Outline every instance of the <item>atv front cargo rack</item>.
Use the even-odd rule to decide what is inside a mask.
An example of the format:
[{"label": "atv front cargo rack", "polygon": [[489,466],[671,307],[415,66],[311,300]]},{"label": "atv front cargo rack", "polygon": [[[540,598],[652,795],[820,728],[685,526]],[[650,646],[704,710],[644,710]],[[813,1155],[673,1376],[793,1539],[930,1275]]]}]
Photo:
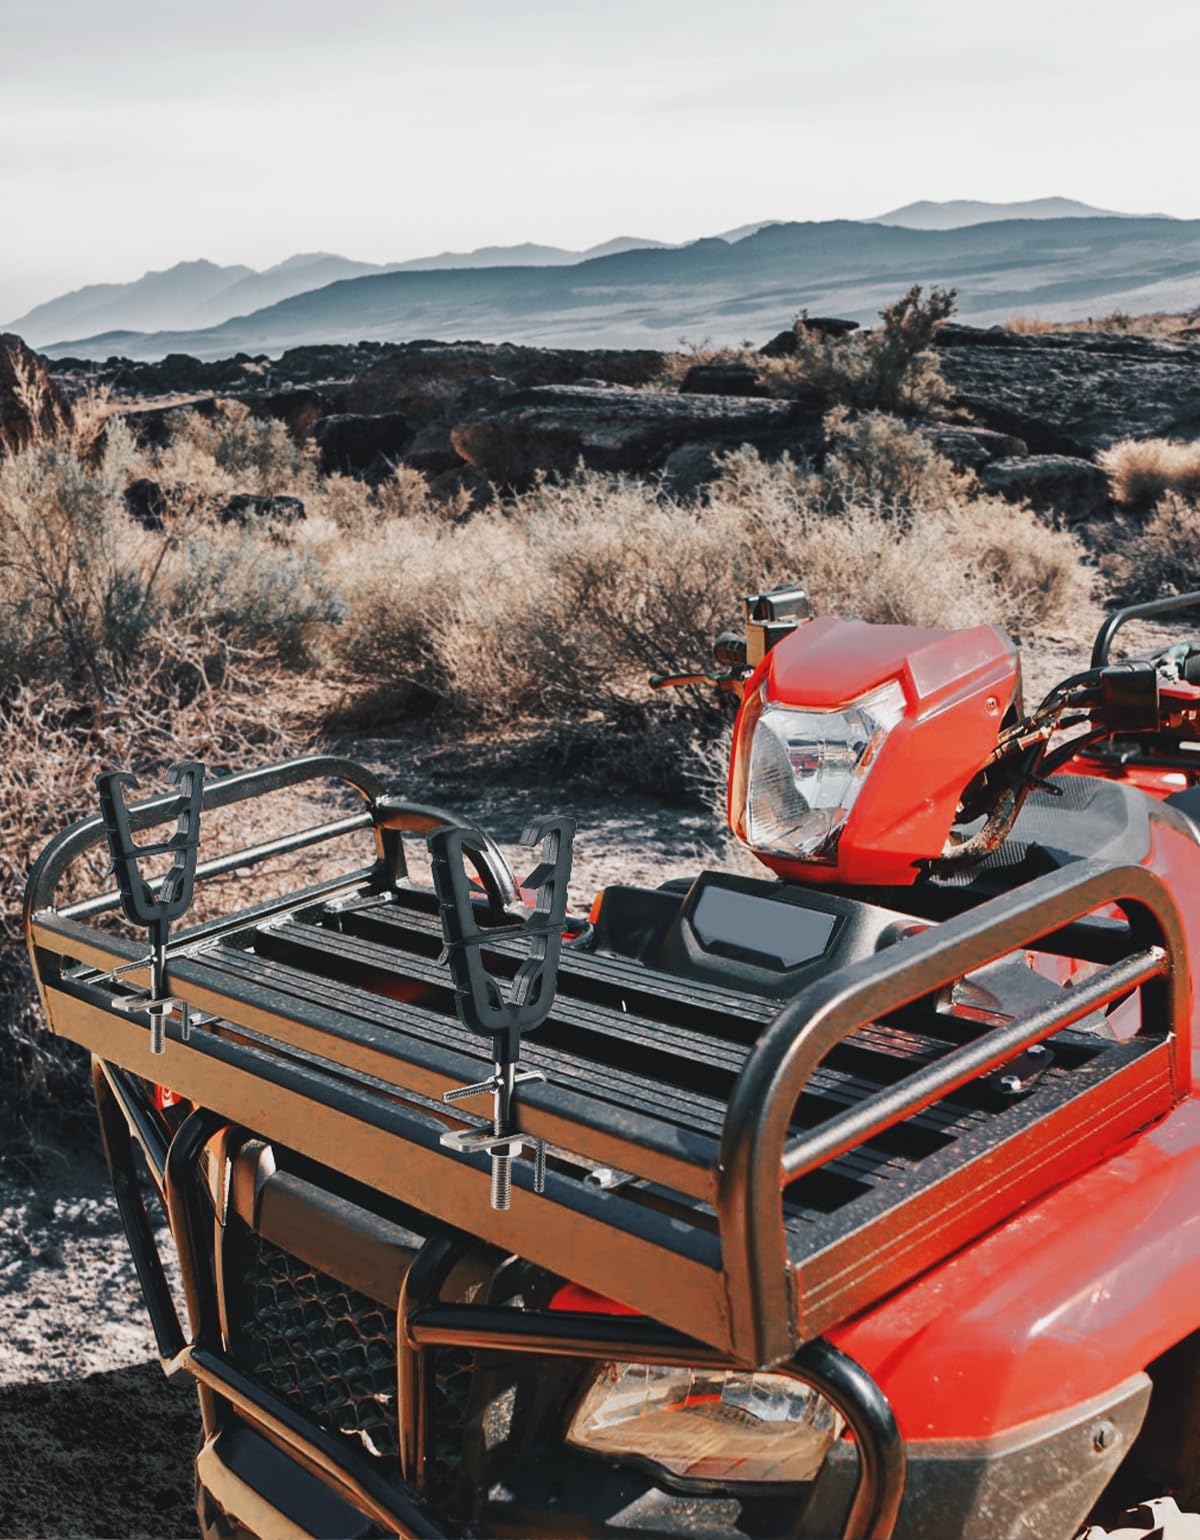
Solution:
[{"label": "atv front cargo rack", "polygon": [[[27,890],[26,933],[50,1025],[94,1054],[272,1141],[627,1305],[743,1364],[773,1364],[1092,1162],[1185,1097],[1189,1049],[1182,921],[1164,884],[1142,867],[1079,861],[834,971],[784,1002],[679,977],[606,953],[564,948],[555,1010],[522,1051],[547,1080],[520,1088],[519,1126],[550,1150],[545,1194],[532,1191],[532,1162],[514,1162],[512,1209],[491,1209],[487,1158],[442,1148],[440,1135],[480,1121],[441,1096],[490,1070],[483,1045],[458,1027],[432,891],[408,880],[403,841],[457,819],[388,797],[375,777],[345,759],[315,757],[207,783],[205,811],[320,779],[346,782],[363,798],[362,811],[199,863],[197,883],[356,833],[374,835],[374,861],[301,890],[177,932],[169,965],[171,991],[194,1011],[189,1041],[169,1036],[164,1056],[151,1057],[147,1014],[116,1005],[147,978],[125,967],[146,949],[96,922],[117,910],[115,891],[55,907],[55,894],[69,866],[104,837],[100,818],[84,819],[54,840],[37,863]],[[1050,1001],[1009,1020],[947,1008],[948,988],[989,963],[1034,948],[1087,963]],[[987,1093],[980,1080],[1052,1036],[1054,1065],[1027,1094],[1007,1100]],[[1125,1042],[1074,1026],[1137,993],[1141,1028]],[[169,797],[135,815],[137,828],[152,827]],[[1087,919],[1118,904],[1122,919]]]}]

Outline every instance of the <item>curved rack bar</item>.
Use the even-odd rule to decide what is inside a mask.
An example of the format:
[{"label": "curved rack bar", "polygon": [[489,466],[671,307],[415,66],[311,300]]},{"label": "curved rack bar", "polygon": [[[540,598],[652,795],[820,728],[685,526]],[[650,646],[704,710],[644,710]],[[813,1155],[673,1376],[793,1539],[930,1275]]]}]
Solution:
[{"label": "curved rack bar", "polygon": [[[292,787],[316,779],[339,780],[353,787],[373,811],[361,824],[367,826],[374,822],[374,808],[384,794],[383,784],[370,772],[349,759],[315,754],[206,782],[201,803],[205,812],[230,806],[248,798]],[[99,812],[71,825],[47,845],[33,868],[26,888],[25,907],[26,926],[33,914],[50,907],[59,882],[75,859],[104,840],[104,823]],[[169,815],[178,793],[171,793],[147,802],[131,812],[130,825],[133,832],[149,828]],[[234,855],[260,861],[270,855],[296,848],[297,834]],[[239,863],[232,856],[221,858],[220,870],[227,870]],[[302,831],[315,837],[304,842],[315,843],[317,830]],[[206,863],[211,872],[215,863]]]},{"label": "curved rack bar", "polygon": [[[778,1362],[809,1333],[796,1297],[803,1288],[789,1264],[781,1205],[784,1184],[902,1120],[976,1076],[1137,986],[1153,994],[1142,1020],[1160,1023],[1170,1035],[1170,1080],[1175,1102],[1186,1096],[1189,1055],[1188,980],[1172,960],[1187,955],[1182,920],[1166,885],[1145,867],[1086,862],[1045,876],[889,948],[805,989],[790,1001],[763,1033],[743,1069],[728,1105],[722,1133],[718,1206],[733,1341],[738,1354],[755,1363]],[[798,1140],[788,1141],[788,1125],[799,1096],[828,1052],[864,1025],[932,993],[1110,903],[1120,903],[1129,916],[1131,940],[1140,949],[1050,1005],[988,1033],[975,1044],[955,1051]]]},{"label": "curved rack bar", "polygon": [[1129,621],[1164,614],[1173,613],[1200,606],[1200,591],[1193,591],[1123,608],[1114,612],[1105,619],[1096,637],[1091,658],[1091,669],[1104,668],[1108,663],[1112,642],[1118,630]]}]

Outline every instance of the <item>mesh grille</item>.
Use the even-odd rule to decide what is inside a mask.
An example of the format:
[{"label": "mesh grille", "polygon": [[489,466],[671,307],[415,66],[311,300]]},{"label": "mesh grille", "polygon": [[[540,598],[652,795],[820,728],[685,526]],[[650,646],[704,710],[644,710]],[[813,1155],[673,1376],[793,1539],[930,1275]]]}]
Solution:
[{"label": "mesh grille", "polygon": [[464,1478],[462,1454],[474,1372],[476,1365],[475,1354],[467,1349],[443,1349],[435,1350],[431,1394],[431,1435],[427,1451],[427,1480],[430,1494],[435,1503],[453,1509],[460,1505]]},{"label": "mesh grille", "polygon": [[325,1430],[343,1437],[392,1465],[398,1462],[395,1320],[381,1305],[253,1234],[249,1234],[232,1304],[234,1357],[264,1387],[282,1396]]}]

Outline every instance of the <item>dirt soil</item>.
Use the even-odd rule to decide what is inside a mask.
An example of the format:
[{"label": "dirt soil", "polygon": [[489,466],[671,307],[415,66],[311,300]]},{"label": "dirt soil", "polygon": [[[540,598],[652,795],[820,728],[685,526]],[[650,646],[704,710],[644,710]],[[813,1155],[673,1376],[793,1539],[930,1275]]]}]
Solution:
[{"label": "dirt soil", "polygon": [[[158,1365],[152,1335],[102,1160],[97,1136],[75,1140],[69,1151],[43,1149],[26,1170],[0,1178],[0,1537],[179,1537],[195,1535],[191,1465],[200,1426],[191,1385],[170,1386]],[[160,1232],[165,1257],[170,1255],[165,1226]]]}]

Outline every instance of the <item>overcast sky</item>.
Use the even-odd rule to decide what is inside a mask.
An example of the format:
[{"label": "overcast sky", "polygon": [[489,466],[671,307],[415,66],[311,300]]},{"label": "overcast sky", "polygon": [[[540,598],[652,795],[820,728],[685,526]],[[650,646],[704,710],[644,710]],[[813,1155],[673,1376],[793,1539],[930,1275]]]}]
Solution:
[{"label": "overcast sky", "polygon": [[755,220],[869,216],[917,198],[1013,200],[1061,193],[1115,209],[1199,216],[1200,2],[1190,0],[374,0],[0,0],[0,319],[83,282],[123,280],[194,257],[265,267],[299,250],[331,250],[374,262],[527,239],[579,248],[622,233],[681,241]]}]

